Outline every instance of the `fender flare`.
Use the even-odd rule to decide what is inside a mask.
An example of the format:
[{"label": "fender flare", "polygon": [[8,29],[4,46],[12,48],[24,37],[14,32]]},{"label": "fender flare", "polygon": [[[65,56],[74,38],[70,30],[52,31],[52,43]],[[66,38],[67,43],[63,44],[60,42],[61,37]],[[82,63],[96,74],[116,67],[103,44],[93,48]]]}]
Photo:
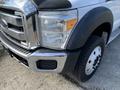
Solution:
[{"label": "fender flare", "polygon": [[111,33],[113,25],[113,15],[111,11],[112,10],[107,9],[109,8],[103,7],[98,7],[96,8],[95,8],[90,11],[80,20],[75,28],[72,33],[66,46],[66,49],[69,50],[73,50],[81,48],[86,42],[92,33],[96,28],[104,23],[110,23],[111,27],[111,29],[110,33]]}]

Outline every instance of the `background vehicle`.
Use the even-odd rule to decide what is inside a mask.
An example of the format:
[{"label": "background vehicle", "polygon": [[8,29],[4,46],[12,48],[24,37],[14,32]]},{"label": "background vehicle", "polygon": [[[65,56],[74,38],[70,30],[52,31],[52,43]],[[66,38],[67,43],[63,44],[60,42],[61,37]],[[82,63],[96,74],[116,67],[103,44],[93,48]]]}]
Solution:
[{"label": "background vehicle", "polygon": [[93,1],[87,0],[60,0],[62,1],[54,0],[7,0],[1,1],[0,8],[0,27],[1,25],[0,39],[3,45],[8,51],[10,55],[15,57],[25,65],[31,69],[35,71],[48,72],[54,72],[61,73],[70,77],[77,81],[85,81],[90,79],[93,75],[97,69],[101,61],[104,51],[104,47],[117,36],[119,35],[120,31],[120,0],[91,0]]}]

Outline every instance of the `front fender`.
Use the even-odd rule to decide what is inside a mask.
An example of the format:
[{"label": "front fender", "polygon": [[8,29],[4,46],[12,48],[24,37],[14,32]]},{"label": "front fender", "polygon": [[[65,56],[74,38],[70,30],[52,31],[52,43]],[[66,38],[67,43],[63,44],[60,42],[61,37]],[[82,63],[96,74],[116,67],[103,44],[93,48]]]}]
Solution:
[{"label": "front fender", "polygon": [[113,26],[113,15],[111,11],[112,10],[107,9],[109,8],[103,7],[99,7],[95,8],[87,13],[79,22],[78,24],[73,31],[71,36],[67,44],[67,50],[72,50],[80,48],[83,46],[90,36],[95,29],[102,24],[108,22],[106,23],[110,23],[111,27]]}]

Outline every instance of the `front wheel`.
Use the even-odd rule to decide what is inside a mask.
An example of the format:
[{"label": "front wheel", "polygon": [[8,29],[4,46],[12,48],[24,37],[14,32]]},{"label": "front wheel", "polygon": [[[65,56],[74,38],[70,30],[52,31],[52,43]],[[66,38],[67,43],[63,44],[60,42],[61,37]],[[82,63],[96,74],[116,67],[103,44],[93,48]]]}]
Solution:
[{"label": "front wheel", "polygon": [[84,82],[88,80],[93,76],[97,69],[100,64],[100,62],[101,62],[104,50],[105,42],[104,44],[104,39],[100,38],[102,37],[97,36],[94,36],[90,37],[90,38],[82,49],[82,51],[79,58],[78,62],[75,69],[76,76],[78,80]]}]

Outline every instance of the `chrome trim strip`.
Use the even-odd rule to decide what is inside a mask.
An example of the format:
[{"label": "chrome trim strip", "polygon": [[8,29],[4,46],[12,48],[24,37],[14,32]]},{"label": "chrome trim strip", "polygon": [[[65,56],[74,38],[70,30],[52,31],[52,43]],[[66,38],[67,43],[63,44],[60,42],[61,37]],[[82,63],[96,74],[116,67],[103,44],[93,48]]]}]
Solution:
[{"label": "chrome trim strip", "polygon": [[3,20],[8,21],[6,22],[17,26],[23,26],[22,23],[22,17],[20,17],[13,15],[8,14],[0,12],[0,18],[5,19]]},{"label": "chrome trim strip", "polygon": [[4,27],[3,32],[4,32],[11,36],[12,37],[18,40],[25,40],[25,37],[24,32],[22,32],[15,30],[11,28],[5,29]]},{"label": "chrome trim strip", "polygon": [[[26,51],[25,51],[19,48],[17,47],[19,46],[17,46],[9,41],[9,39],[8,41],[4,35],[2,35],[2,32],[0,32],[0,39],[2,43],[5,47],[5,48],[9,49],[8,48],[20,56],[24,58],[29,57],[27,56],[31,53]],[[21,51],[22,51],[22,52],[21,53]],[[24,53],[23,54],[23,52],[24,52]]]},{"label": "chrome trim strip", "polygon": [[27,37],[26,40],[28,44],[28,49],[34,49],[38,47],[39,46],[41,46],[37,43],[39,43],[38,38],[38,33],[37,28],[34,29],[34,25],[35,25],[36,28],[36,23],[37,23],[35,20],[35,24],[33,21],[33,17],[37,18],[35,17],[38,15],[35,14],[33,15],[32,16],[28,18],[24,17],[24,21],[23,22],[25,33]]},{"label": "chrome trim strip", "polygon": [[15,41],[10,37],[6,35],[3,31],[0,32],[9,40],[15,44],[26,49],[27,49],[29,48],[25,45],[21,44],[20,43]]}]

